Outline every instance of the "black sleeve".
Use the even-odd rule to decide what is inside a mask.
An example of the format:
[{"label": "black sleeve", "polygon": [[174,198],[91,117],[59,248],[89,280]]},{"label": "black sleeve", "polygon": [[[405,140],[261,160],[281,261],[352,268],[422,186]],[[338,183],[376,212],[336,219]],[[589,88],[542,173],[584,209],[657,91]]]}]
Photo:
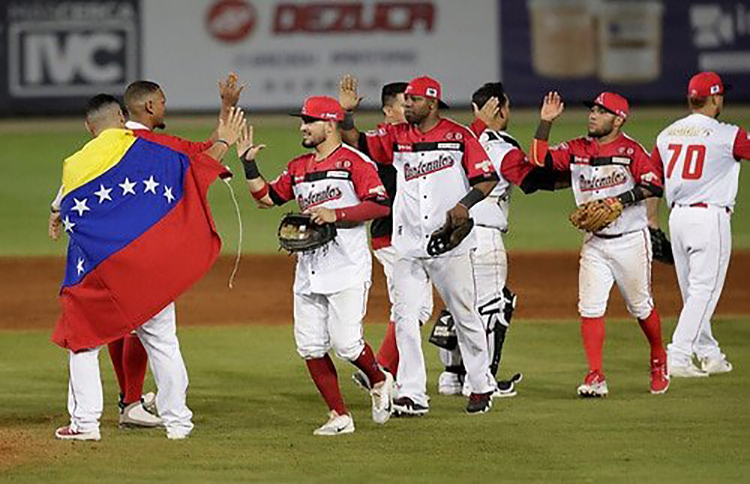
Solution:
[{"label": "black sleeve", "polygon": [[521,183],[520,188],[526,194],[530,194],[539,190],[550,191],[554,191],[557,186],[558,176],[558,172],[547,168],[535,168],[527,174]]},{"label": "black sleeve", "polygon": [[275,192],[274,188],[270,185],[269,184],[268,189],[269,189],[268,194],[272,201],[273,201],[274,205],[279,206],[283,205],[287,202]]},{"label": "black sleeve", "polygon": [[359,135],[358,146],[358,150],[360,151],[369,157],[370,156],[369,149],[366,137],[366,135],[364,132],[360,132]]}]

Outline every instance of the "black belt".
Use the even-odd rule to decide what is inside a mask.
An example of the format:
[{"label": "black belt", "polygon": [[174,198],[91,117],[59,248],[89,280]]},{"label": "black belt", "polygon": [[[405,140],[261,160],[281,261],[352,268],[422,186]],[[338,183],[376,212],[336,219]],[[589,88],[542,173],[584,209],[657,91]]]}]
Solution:
[{"label": "black belt", "polygon": [[623,233],[617,234],[604,234],[594,233],[593,235],[599,238],[606,239],[614,239],[622,237],[624,235]]},{"label": "black belt", "polygon": [[[687,205],[679,205],[680,206],[685,207],[685,206],[689,207],[698,208],[708,208],[709,204],[702,202],[697,202],[699,203],[695,203]],[[725,213],[731,214],[731,209],[728,207],[724,207],[717,206],[718,208],[722,208],[727,212]],[[673,202],[672,204],[672,208],[674,208],[677,204]]]}]

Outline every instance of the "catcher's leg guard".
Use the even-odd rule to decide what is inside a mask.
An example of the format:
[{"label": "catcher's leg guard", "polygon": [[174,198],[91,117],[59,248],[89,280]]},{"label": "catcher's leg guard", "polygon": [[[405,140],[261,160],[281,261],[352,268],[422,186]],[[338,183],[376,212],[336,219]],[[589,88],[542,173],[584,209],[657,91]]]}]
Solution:
[{"label": "catcher's leg guard", "polygon": [[484,322],[487,333],[489,351],[490,353],[490,371],[495,377],[499,369],[502,354],[502,350],[515,306],[517,298],[515,294],[508,288],[504,287],[501,294],[479,306],[478,310]]}]

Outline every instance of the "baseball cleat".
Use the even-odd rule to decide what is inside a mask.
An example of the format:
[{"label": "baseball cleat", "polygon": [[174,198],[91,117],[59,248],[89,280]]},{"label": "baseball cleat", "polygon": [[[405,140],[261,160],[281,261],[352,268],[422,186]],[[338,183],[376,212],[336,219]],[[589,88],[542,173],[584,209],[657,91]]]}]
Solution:
[{"label": "baseball cleat", "polygon": [[144,427],[148,428],[155,427],[162,425],[162,419],[147,411],[144,405],[140,400],[126,406],[121,412],[119,418],[119,423],[120,427]]},{"label": "baseball cleat", "polygon": [[516,384],[520,383],[523,379],[523,373],[517,373],[508,380],[497,380],[497,388],[493,394],[492,393],[492,398],[506,398],[513,397],[517,395],[516,388]]},{"label": "baseball cleat", "polygon": [[177,432],[167,432],[167,438],[170,440],[184,440],[188,438],[190,434],[189,433]]},{"label": "baseball cleat", "polygon": [[689,378],[704,377],[708,377],[709,373],[703,371],[695,366],[692,362],[687,362],[689,363],[683,365],[671,364],[668,365],[668,369],[670,377]]},{"label": "baseball cleat", "polygon": [[608,392],[607,384],[603,373],[596,371],[591,371],[586,376],[583,384],[581,384],[577,389],[578,395],[585,398],[590,397],[603,397],[607,396]]},{"label": "baseball cleat", "polygon": [[494,392],[488,392],[486,393],[473,393],[469,396],[469,400],[466,408],[466,412],[470,414],[474,414],[485,413],[489,411],[492,407],[492,396]]},{"label": "baseball cleat", "polygon": [[670,382],[669,373],[668,375],[666,362],[656,360],[652,360],[651,364],[650,375],[651,380],[650,383],[650,390],[651,394],[662,394],[667,392]]},{"label": "baseball cleat", "polygon": [[399,397],[401,398],[394,399],[392,403],[393,411],[394,415],[398,417],[403,416],[423,416],[429,412],[429,406],[423,405],[416,403],[409,397]]},{"label": "baseball cleat", "polygon": [[702,371],[708,374],[728,373],[732,371],[733,367],[731,363],[727,361],[725,355],[722,355],[718,358],[704,358],[700,360],[700,366]]},{"label": "baseball cleat", "polygon": [[100,441],[100,431],[97,429],[93,431],[88,432],[84,432],[73,430],[71,426],[69,425],[57,429],[55,432],[55,438],[62,440],[68,440],[91,441]]},{"label": "baseball cleat", "polygon": [[445,371],[440,374],[438,381],[438,392],[442,395],[461,395],[464,384],[464,380],[463,375],[447,371]]},{"label": "baseball cleat", "polygon": [[332,436],[353,433],[355,430],[353,420],[349,414],[340,415],[335,411],[332,410],[329,414],[329,420],[323,425],[314,431],[312,435],[321,436]]},{"label": "baseball cleat", "polygon": [[365,373],[361,370],[357,370],[352,376],[352,380],[354,381],[357,386],[366,391],[369,392],[371,391],[371,387],[369,379]]},{"label": "baseball cleat", "polygon": [[158,411],[156,405],[156,396],[154,392],[150,392],[143,395],[141,401],[144,407],[147,411],[153,415],[158,416]]},{"label": "baseball cleat", "polygon": [[392,412],[392,403],[391,392],[394,380],[392,375],[388,372],[384,370],[384,374],[386,378],[383,382],[377,383],[370,392],[372,400],[372,418],[375,423],[384,424],[389,420]]}]

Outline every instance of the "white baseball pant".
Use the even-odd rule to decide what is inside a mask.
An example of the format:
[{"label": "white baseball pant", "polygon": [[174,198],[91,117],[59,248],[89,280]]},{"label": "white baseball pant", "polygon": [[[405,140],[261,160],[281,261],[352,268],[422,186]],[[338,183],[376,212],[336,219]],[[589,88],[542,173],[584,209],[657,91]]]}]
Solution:
[{"label": "white baseball pant", "polygon": [[364,349],[364,344],[362,322],[365,316],[370,283],[366,282],[332,294],[294,293],[294,333],[298,354],[305,359],[314,359],[321,358],[332,348],[339,358],[350,361],[356,360]]},{"label": "white baseball pant", "polygon": [[[144,345],[157,388],[156,404],[160,415],[169,434],[187,435],[193,430],[192,413],[186,404],[186,396],[188,385],[188,378],[176,333],[175,303],[171,303],[143,325],[136,329],[136,333]],[[86,432],[98,430],[103,408],[103,396],[98,357],[101,346],[93,349],[76,353],[69,351],[69,379],[68,410],[71,417],[71,427],[75,430]]]},{"label": "white baseball pant", "polygon": [[[394,272],[394,267],[396,256],[396,251],[391,245],[374,251],[374,255],[382,266],[386,277],[387,288],[389,301],[391,304],[390,321],[395,321],[395,295]],[[420,292],[424,297],[420,311],[420,322],[424,324],[430,320],[433,310],[433,294],[431,285],[428,280],[426,284]]]},{"label": "white baseball pant", "polygon": [[408,397],[420,405],[428,405],[426,386],[426,368],[422,349],[419,319],[422,297],[419,291],[432,281],[454,318],[457,330],[458,342],[472,389],[480,394],[495,390],[496,383],[490,372],[487,342],[484,326],[475,308],[476,294],[471,253],[461,255],[432,258],[419,258],[397,257],[394,269],[396,304],[396,338],[400,357],[397,378],[399,387],[398,397]]},{"label": "white baseball pant", "polygon": [[713,206],[703,207],[675,206],[671,212],[669,221],[676,272],[683,301],[683,307],[668,350],[670,365],[674,364],[684,366],[690,363],[693,353],[699,358],[721,359],[721,350],[718,343],[712,334],[711,319],[720,297],[726,276],[731,254],[731,215],[725,208]]},{"label": "white baseball pant", "polygon": [[601,317],[605,314],[611,288],[616,283],[625,301],[629,313],[635,318],[646,319],[655,307],[651,293],[651,267],[652,257],[650,237],[648,230],[644,229],[610,239],[600,237],[590,234],[586,235],[581,251],[579,273],[579,312],[582,317],[593,318]]}]

